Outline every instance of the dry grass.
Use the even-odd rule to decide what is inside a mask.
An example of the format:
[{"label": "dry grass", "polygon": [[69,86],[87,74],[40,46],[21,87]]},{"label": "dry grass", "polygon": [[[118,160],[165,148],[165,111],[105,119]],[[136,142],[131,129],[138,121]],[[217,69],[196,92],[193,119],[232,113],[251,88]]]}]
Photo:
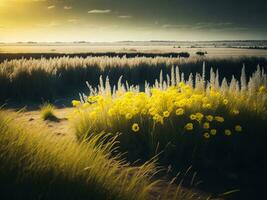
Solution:
[{"label": "dry grass", "polygon": [[[183,71],[186,78],[190,72],[200,72],[202,67],[203,58],[168,58],[164,57],[148,58],[143,57],[129,58],[109,57],[105,56],[103,57],[86,57],[88,58],[76,57],[72,58],[68,57],[45,59],[23,59],[7,61],[0,63],[0,89],[1,93],[0,100],[3,101],[7,99],[18,101],[19,100],[51,100],[57,97],[65,97],[69,95],[77,94],[86,89],[85,81],[88,81],[90,85],[97,86],[99,82],[98,76],[110,76],[110,83],[112,87],[116,85],[120,77],[123,76],[123,83],[126,79],[129,84],[135,84],[144,85],[146,81],[152,85],[162,69],[164,75],[171,72],[171,66],[179,66]],[[247,64],[247,68],[249,72],[254,70],[257,64],[266,65],[267,63],[266,59],[260,58],[256,58],[220,59],[211,59],[205,58],[208,67],[219,67],[227,78],[231,79],[232,74],[238,75],[243,63]]]},{"label": "dry grass", "polygon": [[[74,141],[66,137],[59,138],[51,134],[44,128],[30,127],[13,119],[17,116],[4,111],[0,111],[0,193],[1,199],[6,200],[14,199],[19,200],[25,199],[29,200],[34,199],[62,199],[79,200],[83,199],[112,200],[120,200],[181,199],[191,200],[199,196],[200,199],[207,199],[206,195],[200,196],[196,192],[185,190],[173,185],[171,190],[167,187],[161,188],[160,191],[153,192],[157,185],[160,185],[161,181],[153,181],[153,177],[158,171],[155,166],[155,162],[149,162],[137,168],[131,167],[117,156],[110,158],[114,148],[116,138],[107,139],[109,135],[100,134],[78,144]],[[173,195],[166,195],[172,190],[177,192]]]},{"label": "dry grass", "polygon": [[55,108],[52,104],[48,103],[44,103],[41,107],[40,110],[40,114],[42,119],[44,120],[57,121],[58,119],[55,114]]}]

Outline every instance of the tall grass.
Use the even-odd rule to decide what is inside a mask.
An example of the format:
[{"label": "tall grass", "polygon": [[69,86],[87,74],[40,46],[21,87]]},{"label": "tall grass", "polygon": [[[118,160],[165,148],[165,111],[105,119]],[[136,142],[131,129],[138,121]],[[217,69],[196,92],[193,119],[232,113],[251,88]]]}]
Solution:
[{"label": "tall grass", "polygon": [[40,112],[41,118],[44,120],[50,120],[54,121],[58,120],[55,114],[55,108],[52,104],[48,103],[44,103],[41,107],[40,110],[41,108]]},{"label": "tall grass", "polygon": [[[200,72],[202,67],[203,58],[179,58],[157,57],[153,58],[139,57],[132,58],[120,57],[89,57],[85,58],[79,57],[69,58],[71,57],[63,57],[47,59],[16,59],[0,63],[0,92],[1,90],[0,100],[3,101],[7,99],[14,100],[47,100],[68,95],[76,94],[83,91],[86,87],[85,82],[88,81],[90,85],[96,86],[100,83],[98,77],[101,75],[105,77],[110,76],[110,85],[114,86],[122,75],[124,83],[126,79],[129,84],[138,84],[143,87],[146,82],[153,84],[159,73],[162,69],[163,75],[170,73],[172,66],[179,66],[184,73],[186,78],[190,72]],[[220,66],[226,77],[230,79],[232,74],[238,75],[243,63],[247,65],[247,72],[254,70],[256,65],[267,66],[267,61],[263,58],[244,58],[224,60],[225,59],[208,59],[204,58],[209,67]]]},{"label": "tall grass", "polygon": [[178,199],[191,200],[196,198],[205,200],[210,198],[206,195],[183,189],[181,186],[174,186],[172,183],[164,182],[160,180],[155,181],[154,177],[158,174],[159,170],[156,166],[155,160],[152,160],[139,167],[132,167],[118,156],[112,156],[116,143],[116,139],[107,134],[102,133],[97,136],[93,136],[84,141],[79,143],[67,137],[59,138],[41,127],[28,127],[15,119],[16,115],[0,109],[0,198],[4,200],[34,200],[38,199],[47,200],[61,199],[70,200],[83,200],[87,199],[102,200],[149,200],[153,199],[164,200],[176,200]]},{"label": "tall grass", "polygon": [[116,200],[125,199],[130,199],[134,200],[141,199],[150,199],[151,187],[157,183],[150,180],[155,171],[154,164],[148,163],[140,168],[132,168],[117,158],[109,158],[114,146],[114,140],[107,142],[103,146],[103,141],[99,136],[93,137],[86,143],[83,142],[79,144],[66,138],[59,139],[42,129],[36,129],[32,127],[26,129],[24,125],[19,125],[6,111],[0,111],[0,198],[9,200],[14,199],[25,199],[29,200],[34,199],[100,199],[112,199]]}]

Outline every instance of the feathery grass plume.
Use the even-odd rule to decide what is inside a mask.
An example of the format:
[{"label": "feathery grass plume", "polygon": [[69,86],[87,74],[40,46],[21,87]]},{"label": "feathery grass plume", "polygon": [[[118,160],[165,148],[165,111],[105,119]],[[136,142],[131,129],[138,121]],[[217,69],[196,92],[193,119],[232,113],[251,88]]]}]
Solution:
[{"label": "feathery grass plume", "polygon": [[203,87],[202,85],[203,91],[205,89],[206,85],[206,78],[205,80],[206,72],[206,64],[204,60],[202,68],[202,83]]},{"label": "feathery grass plume", "polygon": [[[95,88],[99,85],[99,76],[108,77],[112,90],[118,82],[119,77],[122,76],[128,81],[129,85],[143,85],[146,80],[151,85],[155,84],[155,80],[161,70],[165,79],[158,82],[162,87],[165,80],[166,82],[166,74],[170,73],[170,82],[174,83],[174,79],[176,84],[185,80],[190,73],[200,73],[199,68],[203,62],[203,58],[194,57],[186,58],[164,57],[157,57],[153,58],[141,57],[128,58],[124,57],[110,57],[106,56],[98,57],[66,57],[31,59],[21,59],[7,60],[0,63],[0,89],[1,93],[0,100],[3,101],[7,99],[36,100],[44,100],[48,101],[58,97],[69,95],[73,95],[75,89],[81,91],[86,90],[86,81]],[[253,66],[259,64],[266,67],[267,60],[260,58],[249,58],[229,59],[229,60],[214,58],[205,58],[206,68],[208,71],[211,66],[217,66],[224,71],[227,81],[229,78],[228,70],[238,75],[243,63],[251,67],[246,70],[249,76],[254,69]],[[173,72],[171,72],[173,66],[179,66],[184,73],[181,75],[178,68],[175,68],[175,78]],[[216,88],[218,85],[219,77],[216,75]],[[214,85],[215,87],[215,78]]]},{"label": "feathery grass plume", "polygon": [[240,81],[241,85],[241,92],[245,92],[246,91],[247,83],[245,69],[245,65],[243,65],[243,68],[242,68]]},{"label": "feathery grass plume", "polygon": [[48,103],[44,103],[40,108],[40,114],[42,119],[45,120],[49,120],[54,121],[58,120],[58,119],[55,114],[55,108],[52,104]]}]

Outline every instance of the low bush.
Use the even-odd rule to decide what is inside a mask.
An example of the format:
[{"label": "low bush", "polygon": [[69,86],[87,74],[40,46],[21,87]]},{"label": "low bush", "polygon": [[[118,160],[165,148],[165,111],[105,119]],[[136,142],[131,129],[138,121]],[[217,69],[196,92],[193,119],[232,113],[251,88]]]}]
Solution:
[{"label": "low bush", "polygon": [[195,53],[199,56],[204,56],[208,53],[205,51],[206,52],[202,51],[198,51]]},{"label": "low bush", "polygon": [[40,110],[40,114],[42,119],[45,120],[57,121],[58,119],[55,114],[54,112],[55,108],[52,104],[48,103],[44,103],[41,107]]}]

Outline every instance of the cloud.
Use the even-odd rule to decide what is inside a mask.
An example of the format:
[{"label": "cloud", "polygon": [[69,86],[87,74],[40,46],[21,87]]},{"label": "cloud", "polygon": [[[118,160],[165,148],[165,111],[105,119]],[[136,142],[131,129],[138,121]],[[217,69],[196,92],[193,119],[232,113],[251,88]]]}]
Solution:
[{"label": "cloud", "polygon": [[74,23],[78,21],[77,19],[68,19],[67,21],[70,23]]},{"label": "cloud", "polygon": [[193,27],[189,25],[175,24],[165,24],[161,26],[162,28],[169,29],[175,29],[186,28]]},{"label": "cloud", "polygon": [[134,16],[126,15],[122,15],[117,17],[124,19],[132,18]]},{"label": "cloud", "polygon": [[57,6],[53,5],[51,5],[46,8],[48,9],[53,9]]},{"label": "cloud", "polygon": [[64,6],[64,9],[67,10],[71,10],[73,8],[70,6]]},{"label": "cloud", "polygon": [[60,26],[60,23],[57,21],[52,21],[48,23],[45,23],[37,24],[35,25],[43,28],[49,28],[53,27]]},{"label": "cloud", "polygon": [[199,29],[212,28],[219,28],[224,27],[222,28],[229,27],[230,27],[234,24],[230,22],[216,22],[218,23],[214,22],[200,22],[198,23],[197,23],[194,25],[195,29]]},{"label": "cloud", "polygon": [[222,30],[223,29],[232,29],[234,24],[230,22],[197,22],[199,23],[189,24],[165,24],[161,26],[162,28],[167,29],[180,29],[195,30],[218,29]]},{"label": "cloud", "polygon": [[88,11],[89,14],[106,14],[111,12],[111,10],[110,9],[102,10],[95,9],[93,10]]}]

